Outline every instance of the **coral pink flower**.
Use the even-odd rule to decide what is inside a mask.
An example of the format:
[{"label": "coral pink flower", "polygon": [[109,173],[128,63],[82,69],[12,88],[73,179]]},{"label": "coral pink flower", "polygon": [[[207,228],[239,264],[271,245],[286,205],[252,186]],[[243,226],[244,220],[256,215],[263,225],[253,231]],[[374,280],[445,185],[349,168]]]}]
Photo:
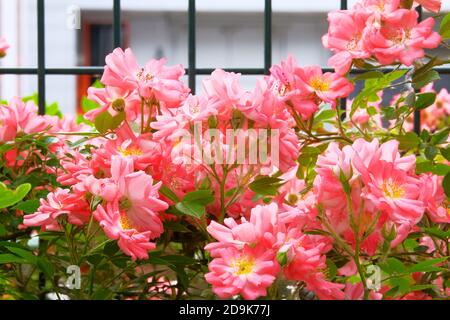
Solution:
[{"label": "coral pink flower", "polygon": [[368,12],[377,16],[382,16],[388,15],[398,9],[400,5],[401,0],[363,0],[356,3],[353,8],[355,10],[364,10]]},{"label": "coral pink flower", "polygon": [[312,94],[313,100],[317,101],[316,96],[321,102],[329,103],[335,108],[337,99],[346,97],[354,90],[354,86],[345,78],[336,73],[323,73],[320,66],[310,66],[312,67],[300,68],[298,71],[299,76],[303,83],[305,91]]},{"label": "coral pink flower", "polygon": [[361,59],[370,58],[370,53],[365,49],[363,38],[364,32],[369,14],[368,12],[361,10],[357,10],[353,11],[339,11],[328,13],[329,28],[328,32],[322,39],[323,45],[327,48],[331,49],[335,54],[329,59],[328,64],[329,66],[334,68],[338,74],[346,74],[350,69],[354,59]]},{"label": "coral pink flower", "polygon": [[148,134],[140,135],[136,135],[131,129],[128,123],[124,123],[120,128],[116,129],[116,139],[108,139],[103,146],[93,151],[92,160],[95,166],[103,169],[104,171],[109,172],[111,166],[112,156],[117,155],[123,157],[133,159],[133,167],[137,170],[146,170],[151,163],[158,152],[160,147],[158,143],[151,140]]},{"label": "coral pink flower", "polygon": [[375,207],[384,212],[387,212],[391,220],[397,223],[413,225],[417,224],[422,218],[424,211],[424,202],[420,200],[421,184],[419,179],[413,176],[409,175],[404,171],[395,169],[394,164],[382,161],[380,161],[368,168],[369,173],[369,177],[364,178],[364,182],[366,186],[363,196],[374,204]]},{"label": "coral pink flower", "polygon": [[179,80],[184,74],[184,68],[180,65],[169,67],[165,66],[167,60],[163,59],[149,61],[142,69],[138,64],[133,52],[129,48],[124,51],[120,48],[116,48],[111,54],[106,57],[106,65],[104,73],[101,80],[103,84],[108,86],[119,87],[125,90],[132,90],[136,89],[142,97],[149,99],[154,98],[165,103],[169,107],[176,106],[187,97],[190,90]]},{"label": "coral pink flower", "polygon": [[318,109],[318,105],[317,101],[311,100],[311,95],[305,91],[304,84],[298,74],[299,68],[296,61],[290,54],[286,60],[277,65],[273,65],[270,70],[270,75],[267,80],[270,88],[278,101],[284,106],[287,104],[293,107],[298,112],[299,112],[304,119],[309,119]]},{"label": "coral pink flower", "polygon": [[30,134],[44,131],[48,125],[45,118],[37,115],[38,108],[34,103],[30,101],[26,103],[17,97],[13,97],[8,106],[0,105],[0,123],[2,124],[0,127],[0,141],[8,141],[12,140],[20,133]]},{"label": "coral pink flower", "polygon": [[[92,176],[98,172],[98,171],[91,166],[91,162],[86,158],[87,157],[79,152],[69,150],[63,150],[62,154],[58,154],[60,161],[61,165],[64,170],[58,174],[57,178],[57,182],[65,186],[72,186],[79,183],[83,183],[87,176]],[[85,188],[83,187],[80,191],[84,192]]]},{"label": "coral pink flower", "polygon": [[213,259],[209,266],[210,272],[205,275],[206,281],[212,284],[213,292],[221,298],[229,298],[239,294],[245,299],[252,300],[256,299],[267,294],[267,289],[274,281],[279,270],[279,266],[275,259],[275,253],[271,250],[269,250],[260,244],[253,247],[246,245],[241,249],[233,247],[222,248],[214,251]]},{"label": "coral pink flower", "polygon": [[60,226],[57,219],[62,215],[66,215],[69,223],[76,225],[81,225],[85,223],[89,220],[90,213],[88,201],[84,200],[83,195],[71,193],[69,189],[63,189],[59,188],[48,194],[47,199],[40,199],[40,206],[36,212],[32,214],[25,215],[24,218],[23,224],[28,227],[37,226],[41,226],[43,230],[60,230]]},{"label": "coral pink flower", "polygon": [[101,82],[106,85],[121,88],[124,90],[133,90],[137,88],[141,76],[145,77],[133,53],[129,48],[124,51],[120,48],[116,48],[113,52],[106,57],[106,66],[102,77]]},{"label": "coral pink flower", "polygon": [[217,69],[212,72],[211,76],[203,81],[203,87],[205,94],[209,101],[209,108],[216,109],[219,119],[229,119],[232,110],[240,105],[242,97],[244,92],[240,85],[240,74],[225,71],[221,69]]},{"label": "coral pink flower", "polygon": [[429,173],[427,174],[422,174],[420,177],[422,184],[421,193],[420,198],[423,200],[426,207],[426,211],[431,220],[436,223],[450,223],[450,210],[448,204],[446,204],[446,197],[442,185],[443,177],[437,176]]},{"label": "coral pink flower", "polygon": [[184,67],[180,64],[176,65],[170,67],[166,66],[167,60],[163,59],[158,60],[152,59],[144,66],[143,74],[140,75],[142,84],[141,83],[140,90],[142,96],[147,98],[154,97],[156,100],[164,102],[167,107],[178,107],[186,99],[190,92],[190,90],[180,79],[185,73]]},{"label": "coral pink flower", "polygon": [[8,50],[10,46],[9,44],[4,37],[0,37],[0,58],[4,57],[6,55],[6,51]]},{"label": "coral pink flower", "polygon": [[[167,209],[168,205],[163,201],[159,199],[158,191],[162,183],[153,185],[153,178],[142,171],[133,172],[133,164],[132,159],[113,156],[111,166],[111,179],[103,179],[105,186],[99,191],[98,195],[109,200],[114,198],[113,202],[118,202],[121,212],[125,212],[126,216],[128,229],[133,229],[139,232],[144,231],[151,231],[151,238],[157,238],[163,231],[163,227],[158,212]],[[109,213],[115,213],[115,210],[108,210]],[[88,183],[90,188],[92,188],[93,183]]]},{"label": "coral pink flower", "polygon": [[400,62],[409,67],[416,59],[422,58],[425,54],[424,49],[432,49],[437,47],[441,43],[441,38],[439,34],[433,31],[435,22],[433,18],[429,18],[418,24],[418,13],[414,10],[399,9],[391,14],[383,20],[383,24],[380,28],[375,25],[370,26],[365,36],[365,46],[377,59],[382,64],[387,65],[396,62]]},{"label": "coral pink flower", "polygon": [[278,234],[285,239],[280,239],[283,243],[279,250],[279,253],[286,253],[286,264],[284,271],[286,278],[299,281],[303,281],[307,284],[307,289],[314,292],[321,300],[337,299],[344,300],[343,285],[330,282],[326,280],[324,274],[320,271],[326,268],[326,258],[324,254],[330,247],[327,242],[322,240],[321,236],[318,242],[308,235],[304,235],[296,227],[285,233]]},{"label": "coral pink flower", "polygon": [[[345,287],[345,299],[348,300],[363,300],[364,294],[364,288],[362,283],[360,282],[356,284],[352,284],[348,282]],[[380,300],[384,297],[383,296],[382,294],[371,290],[369,294],[369,299],[372,300]]]},{"label": "coral pink flower", "polygon": [[120,210],[118,202],[110,202],[106,205],[106,209],[100,204],[94,212],[94,217],[98,220],[106,235],[111,239],[118,240],[118,245],[124,253],[132,257],[133,261],[137,259],[148,259],[148,251],[153,250],[156,246],[155,244],[150,242],[152,235],[151,231],[138,232],[128,218],[127,214],[122,210]]},{"label": "coral pink flower", "polygon": [[378,140],[374,139],[370,142],[368,142],[363,139],[358,139],[353,143],[352,148],[354,153],[352,157],[352,163],[353,169],[363,177],[363,180],[368,178],[368,168],[372,165],[380,161],[388,162],[393,164],[395,168],[407,172],[413,171],[415,167],[415,162],[416,160],[414,155],[406,156],[402,157],[398,150],[399,142],[394,139],[380,145]]},{"label": "coral pink flower", "polygon": [[278,91],[271,87],[270,81],[274,82],[271,86],[276,86],[275,84],[276,80],[267,77],[264,79],[258,79],[254,91],[246,94],[244,98],[244,103],[239,108],[245,115],[245,116],[254,121],[260,126],[264,127],[268,126],[272,128],[279,128],[282,123],[285,126],[291,127],[295,124],[289,112],[283,104],[279,103],[277,96],[278,96]]},{"label": "coral pink flower", "polygon": [[125,254],[130,255],[133,260],[138,259],[144,259],[148,258],[147,252],[156,246],[148,241],[159,236],[163,231],[163,227],[158,212],[167,209],[168,205],[163,201],[159,199],[158,190],[162,184],[160,183],[153,185],[153,178],[142,171],[133,172],[133,160],[129,158],[123,158],[119,156],[113,156],[111,166],[111,178],[101,179],[89,178],[85,180],[86,187],[90,192],[103,198],[108,203],[98,205],[94,215],[107,235],[112,239],[119,239],[118,244]]},{"label": "coral pink flower", "polygon": [[230,246],[241,248],[246,244],[251,245],[258,243],[266,243],[268,247],[274,242],[277,231],[277,224],[278,206],[274,203],[264,206],[259,205],[252,209],[249,222],[244,218],[241,219],[241,223],[239,225],[233,218],[227,218],[224,222],[226,226],[221,225],[216,222],[212,221],[207,228],[208,231],[218,242],[208,244],[205,248],[213,253],[217,249]]},{"label": "coral pink flower", "polygon": [[180,113],[190,121],[201,121],[206,120],[212,115],[217,114],[217,110],[210,105],[207,98],[203,96],[196,96],[190,95],[184,102],[179,111]]},{"label": "coral pink flower", "polygon": [[415,0],[415,2],[422,6],[426,9],[430,11],[435,13],[439,13],[441,9],[441,4],[442,6],[441,0]]},{"label": "coral pink flower", "polygon": [[94,122],[96,116],[105,111],[107,111],[114,116],[120,112],[125,111],[128,121],[135,121],[140,111],[140,105],[141,101],[138,95],[132,91],[116,87],[109,86],[105,88],[98,88],[90,87],[88,90],[88,98],[99,104],[99,107],[89,111],[83,116],[87,119]]}]

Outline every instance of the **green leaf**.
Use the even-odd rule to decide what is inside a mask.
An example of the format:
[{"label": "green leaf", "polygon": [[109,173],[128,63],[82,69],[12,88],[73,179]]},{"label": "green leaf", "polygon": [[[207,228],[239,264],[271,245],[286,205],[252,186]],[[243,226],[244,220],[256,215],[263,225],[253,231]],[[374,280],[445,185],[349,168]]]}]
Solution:
[{"label": "green leaf", "polygon": [[350,195],[351,191],[350,185],[347,178],[342,170],[340,170],[339,177],[339,179],[343,187],[344,192],[348,195]]},{"label": "green leaf", "polygon": [[336,111],[332,109],[325,109],[321,111],[314,117],[314,122],[321,122],[334,118],[336,114]]},{"label": "green leaf", "polygon": [[4,153],[13,149],[14,147],[15,149],[15,144],[11,143],[4,143],[6,144],[1,144],[0,147],[0,153]]},{"label": "green leaf", "polygon": [[411,9],[414,1],[412,0],[401,0],[401,7],[407,9]]},{"label": "green leaf", "polygon": [[414,74],[412,81],[413,81],[412,85],[414,89],[418,90],[424,87],[430,83],[436,81],[440,79],[440,77],[439,73],[435,70],[429,70],[423,73]]},{"label": "green leaf", "polygon": [[187,290],[187,289],[189,286],[189,278],[186,272],[183,267],[182,267],[173,268],[177,275],[177,282],[183,290]]},{"label": "green leaf", "polygon": [[450,229],[449,231],[445,231],[441,230],[436,227],[432,227],[428,228],[422,228],[422,231],[427,234],[431,236],[433,236],[445,241],[447,241],[450,236]]},{"label": "green leaf", "polygon": [[282,267],[286,266],[287,262],[288,262],[287,253],[286,251],[281,251],[277,253],[276,257],[277,261],[280,265]]},{"label": "green leaf", "polygon": [[114,292],[109,289],[105,288],[98,288],[100,289],[96,290],[92,296],[92,300],[106,300],[110,298],[110,296],[112,296]]},{"label": "green leaf", "polygon": [[82,109],[85,113],[89,111],[94,109],[99,108],[99,104],[98,104],[94,101],[87,98],[88,97],[83,97],[81,103]]},{"label": "green leaf", "polygon": [[381,269],[390,275],[394,274],[398,274],[405,273],[407,269],[405,265],[399,260],[395,258],[391,257],[387,259],[385,263],[381,264],[380,265]]},{"label": "green leaf", "polygon": [[450,128],[446,128],[446,129],[434,133],[431,138],[430,143],[430,144],[434,145],[438,145],[446,143],[449,135],[450,129]]},{"label": "green leaf", "polygon": [[403,277],[395,277],[389,280],[389,284],[393,287],[398,287],[399,291],[403,294],[410,292],[411,285],[413,282],[412,278],[409,276],[405,276]]},{"label": "green leaf", "polygon": [[424,153],[427,159],[432,160],[435,158],[438,153],[438,149],[436,147],[428,145],[425,149]]},{"label": "green leaf", "polygon": [[266,176],[258,176],[260,177],[256,177],[254,181],[249,185],[250,189],[259,195],[266,196],[273,196],[277,195],[278,191],[278,188],[282,186],[284,184],[282,180],[278,178]]},{"label": "green leaf", "polygon": [[361,74],[357,76],[352,79],[353,81],[357,81],[371,79],[378,79],[384,77],[384,75],[382,72],[378,71],[370,71]]},{"label": "green leaf", "polygon": [[58,103],[55,102],[51,104],[46,106],[45,113],[46,115],[57,116],[60,118],[63,116],[61,111],[60,111]]},{"label": "green leaf", "polygon": [[16,263],[25,263],[28,262],[24,259],[15,255],[11,254],[0,254],[0,266],[1,264]]},{"label": "green leaf", "polygon": [[446,196],[450,198],[450,172],[445,175],[445,176],[442,183],[444,191],[446,195]]},{"label": "green leaf", "polygon": [[383,116],[386,120],[391,120],[396,119],[397,116],[396,111],[394,107],[391,107],[387,106],[389,107],[384,107],[381,109]]},{"label": "green leaf", "polygon": [[39,257],[37,261],[37,265],[39,268],[39,269],[43,271],[47,278],[51,279],[52,278],[53,278],[54,273],[54,269],[52,264],[46,259],[43,257]]},{"label": "green leaf", "polygon": [[164,260],[168,262],[169,264],[178,265],[191,265],[197,263],[197,261],[191,257],[179,255],[168,255],[164,256],[160,256],[159,258]]},{"label": "green leaf", "polygon": [[403,244],[408,251],[415,251],[413,250],[419,246],[419,245],[416,240],[412,239],[406,239],[403,243]]},{"label": "green leaf", "polygon": [[194,203],[184,202],[178,202],[175,207],[181,212],[188,215],[198,218],[201,218],[206,212],[205,206],[204,205],[193,202]]},{"label": "green leaf", "polygon": [[23,211],[28,214],[36,212],[40,205],[40,203],[39,199],[31,199],[33,200],[29,200],[21,202],[20,202],[12,208]]},{"label": "green leaf", "polygon": [[27,183],[22,184],[17,187],[16,190],[12,190],[8,189],[6,185],[0,182],[0,209],[12,206],[20,201],[28,194],[31,189],[31,184]]},{"label": "green leaf", "polygon": [[[388,87],[391,86],[391,83],[401,78],[406,74],[407,70],[396,70],[389,73],[385,74],[381,77],[377,78],[370,78],[366,80],[363,90],[354,98],[350,114],[351,118],[358,108],[367,108],[369,102],[373,102],[379,100],[378,93],[379,92]],[[379,76],[379,74],[371,74],[373,75]]]},{"label": "green leaf", "polygon": [[439,32],[443,39],[443,40],[450,39],[450,13],[449,13],[442,19]]},{"label": "green leaf", "polygon": [[164,185],[161,185],[159,192],[167,198],[175,203],[180,201],[179,197],[174,193],[171,189]]},{"label": "green leaf", "polygon": [[447,256],[443,258],[438,258],[422,261],[408,268],[408,273],[421,272],[436,272],[440,271],[445,270],[445,269],[434,266],[437,264],[439,264],[447,260]]},{"label": "green leaf", "polygon": [[415,132],[409,132],[404,135],[398,136],[397,139],[398,140],[400,145],[399,144],[400,149],[405,150],[409,150],[417,148],[420,142],[420,139]]},{"label": "green leaf", "polygon": [[36,264],[38,259],[39,258],[32,253],[32,252],[21,248],[15,247],[8,247],[7,249],[12,253],[27,261],[28,263],[32,264]]},{"label": "green leaf", "polygon": [[430,172],[431,172],[436,175],[443,176],[448,175],[446,174],[450,173],[450,166],[445,164],[439,163],[433,165]]},{"label": "green leaf", "polygon": [[200,190],[196,191],[190,192],[185,195],[183,199],[183,202],[195,202],[204,205],[210,204],[210,203],[214,202],[214,197],[211,191],[212,190]]},{"label": "green leaf", "polygon": [[448,161],[450,161],[450,147],[446,147],[448,148],[441,148],[440,151],[441,155]]},{"label": "green leaf", "polygon": [[99,133],[103,134],[111,130],[118,128],[125,118],[125,113],[121,112],[115,116],[113,116],[107,111],[105,111],[101,113],[95,118],[94,124]]},{"label": "green leaf", "polygon": [[119,248],[116,241],[112,241],[107,243],[106,244],[103,249],[103,252],[105,255],[110,257],[116,254],[119,250]]},{"label": "green leaf", "polygon": [[104,256],[100,254],[92,254],[87,257],[87,261],[94,266],[97,266],[102,261]]},{"label": "green leaf", "polygon": [[175,207],[177,209],[181,212],[188,215],[198,218],[200,218],[206,213],[205,206],[213,202],[214,201],[214,197],[211,190],[199,190],[188,193],[183,197],[182,201],[176,204]]},{"label": "green leaf", "polygon": [[427,92],[425,93],[417,94],[416,97],[415,108],[418,110],[422,110],[430,106],[435,102],[436,98],[436,93],[434,92]]}]

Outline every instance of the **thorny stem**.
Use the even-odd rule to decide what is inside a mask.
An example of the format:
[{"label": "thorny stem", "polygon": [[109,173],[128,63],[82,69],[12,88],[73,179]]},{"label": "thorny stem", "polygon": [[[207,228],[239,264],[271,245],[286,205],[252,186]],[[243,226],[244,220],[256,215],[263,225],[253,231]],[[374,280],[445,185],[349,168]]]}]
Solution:
[{"label": "thorny stem", "polygon": [[[359,212],[357,219],[358,220],[355,224],[355,216],[353,210],[353,205],[351,200],[350,193],[346,193],[347,205],[349,209],[349,213],[351,221],[350,225],[353,230],[354,235],[355,239],[355,248],[354,259],[358,272],[359,273],[364,290],[364,300],[368,300],[369,291],[367,287],[366,279],[365,275],[365,271],[364,271],[360,261],[360,250],[361,242],[360,233],[360,229],[362,213],[363,209]],[[362,206],[361,204],[361,208],[363,208]]]},{"label": "thorny stem", "polygon": [[145,129],[144,124],[144,111],[145,103],[144,98],[141,97],[141,134],[143,134]]},{"label": "thorny stem", "polygon": [[[286,103],[289,107],[292,115],[296,123],[297,127],[307,134],[308,137],[315,142],[318,142],[330,140],[336,140],[336,139],[345,141],[351,144],[354,142],[351,139],[346,136],[341,127],[340,133],[340,135],[338,136],[329,137],[325,138],[321,138],[312,133],[312,130],[314,119],[312,119],[311,118],[307,129],[304,123],[300,116],[295,109],[291,101],[287,101]],[[341,126],[341,124],[339,120],[339,125]]]},{"label": "thorny stem", "polygon": [[220,183],[220,198],[221,212],[219,220],[222,223],[224,220],[226,212],[225,207],[225,185],[228,173],[228,167],[227,169],[224,165],[223,167],[223,175],[222,179]]}]

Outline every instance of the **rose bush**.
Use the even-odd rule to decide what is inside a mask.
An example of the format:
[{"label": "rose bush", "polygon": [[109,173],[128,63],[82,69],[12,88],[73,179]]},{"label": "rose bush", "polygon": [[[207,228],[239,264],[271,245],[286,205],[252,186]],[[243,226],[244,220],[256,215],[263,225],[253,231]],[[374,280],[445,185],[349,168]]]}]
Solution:
[{"label": "rose bush", "polygon": [[[55,104],[47,106],[47,115],[38,116],[34,96],[1,102],[0,111],[0,292],[3,299],[69,298],[74,299],[170,299],[227,298],[260,299],[450,299],[449,125],[450,95],[446,89],[436,92],[432,83],[439,79],[435,68],[450,62],[424,51],[442,46],[449,49],[450,17],[431,17],[419,23],[417,4],[439,15],[441,1],[360,0],[352,9],[329,13],[329,31],[321,40],[334,53],[328,63],[336,72],[323,72],[320,66],[299,66],[292,56],[271,68],[269,75],[259,79],[251,92],[240,86],[240,75],[217,69],[203,83],[203,93],[194,96],[181,79],[185,71],[181,65],[167,66],[164,59],[152,60],[140,67],[131,49],[116,49],[108,56],[102,80],[88,90],[84,116],[77,119],[62,116]],[[422,132],[414,134],[412,115],[421,111]],[[0,38],[0,56],[6,54],[7,42]],[[433,30],[437,18],[440,22],[439,32]]]}]

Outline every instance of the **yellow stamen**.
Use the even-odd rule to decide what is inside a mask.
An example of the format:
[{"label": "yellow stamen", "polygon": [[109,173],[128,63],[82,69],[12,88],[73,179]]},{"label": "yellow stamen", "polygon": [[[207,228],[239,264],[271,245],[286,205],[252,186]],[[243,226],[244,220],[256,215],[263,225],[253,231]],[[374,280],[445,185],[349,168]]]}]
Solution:
[{"label": "yellow stamen", "polygon": [[330,88],[331,83],[320,76],[315,76],[317,77],[312,78],[310,82],[310,86],[315,90],[325,92],[323,91],[328,91]]},{"label": "yellow stamen", "polygon": [[131,147],[125,148],[125,149],[121,147],[119,148],[119,152],[124,156],[138,156],[143,154],[142,150],[138,147],[134,146],[129,146]]},{"label": "yellow stamen", "polygon": [[394,181],[385,181],[382,186],[383,193],[388,197],[391,198],[400,198],[405,194],[405,190]]},{"label": "yellow stamen", "polygon": [[120,224],[123,230],[126,230],[135,229],[132,224],[128,218],[128,217],[125,212],[121,212],[120,215]]},{"label": "yellow stamen", "polygon": [[233,262],[231,265],[235,270],[234,274],[237,275],[244,275],[248,274],[252,272],[255,265],[255,263],[253,259],[246,257],[241,257]]},{"label": "yellow stamen", "polygon": [[190,105],[189,108],[189,109],[192,114],[196,114],[195,115],[200,113],[200,108],[199,104],[195,104],[197,105],[192,105],[194,106]]}]

